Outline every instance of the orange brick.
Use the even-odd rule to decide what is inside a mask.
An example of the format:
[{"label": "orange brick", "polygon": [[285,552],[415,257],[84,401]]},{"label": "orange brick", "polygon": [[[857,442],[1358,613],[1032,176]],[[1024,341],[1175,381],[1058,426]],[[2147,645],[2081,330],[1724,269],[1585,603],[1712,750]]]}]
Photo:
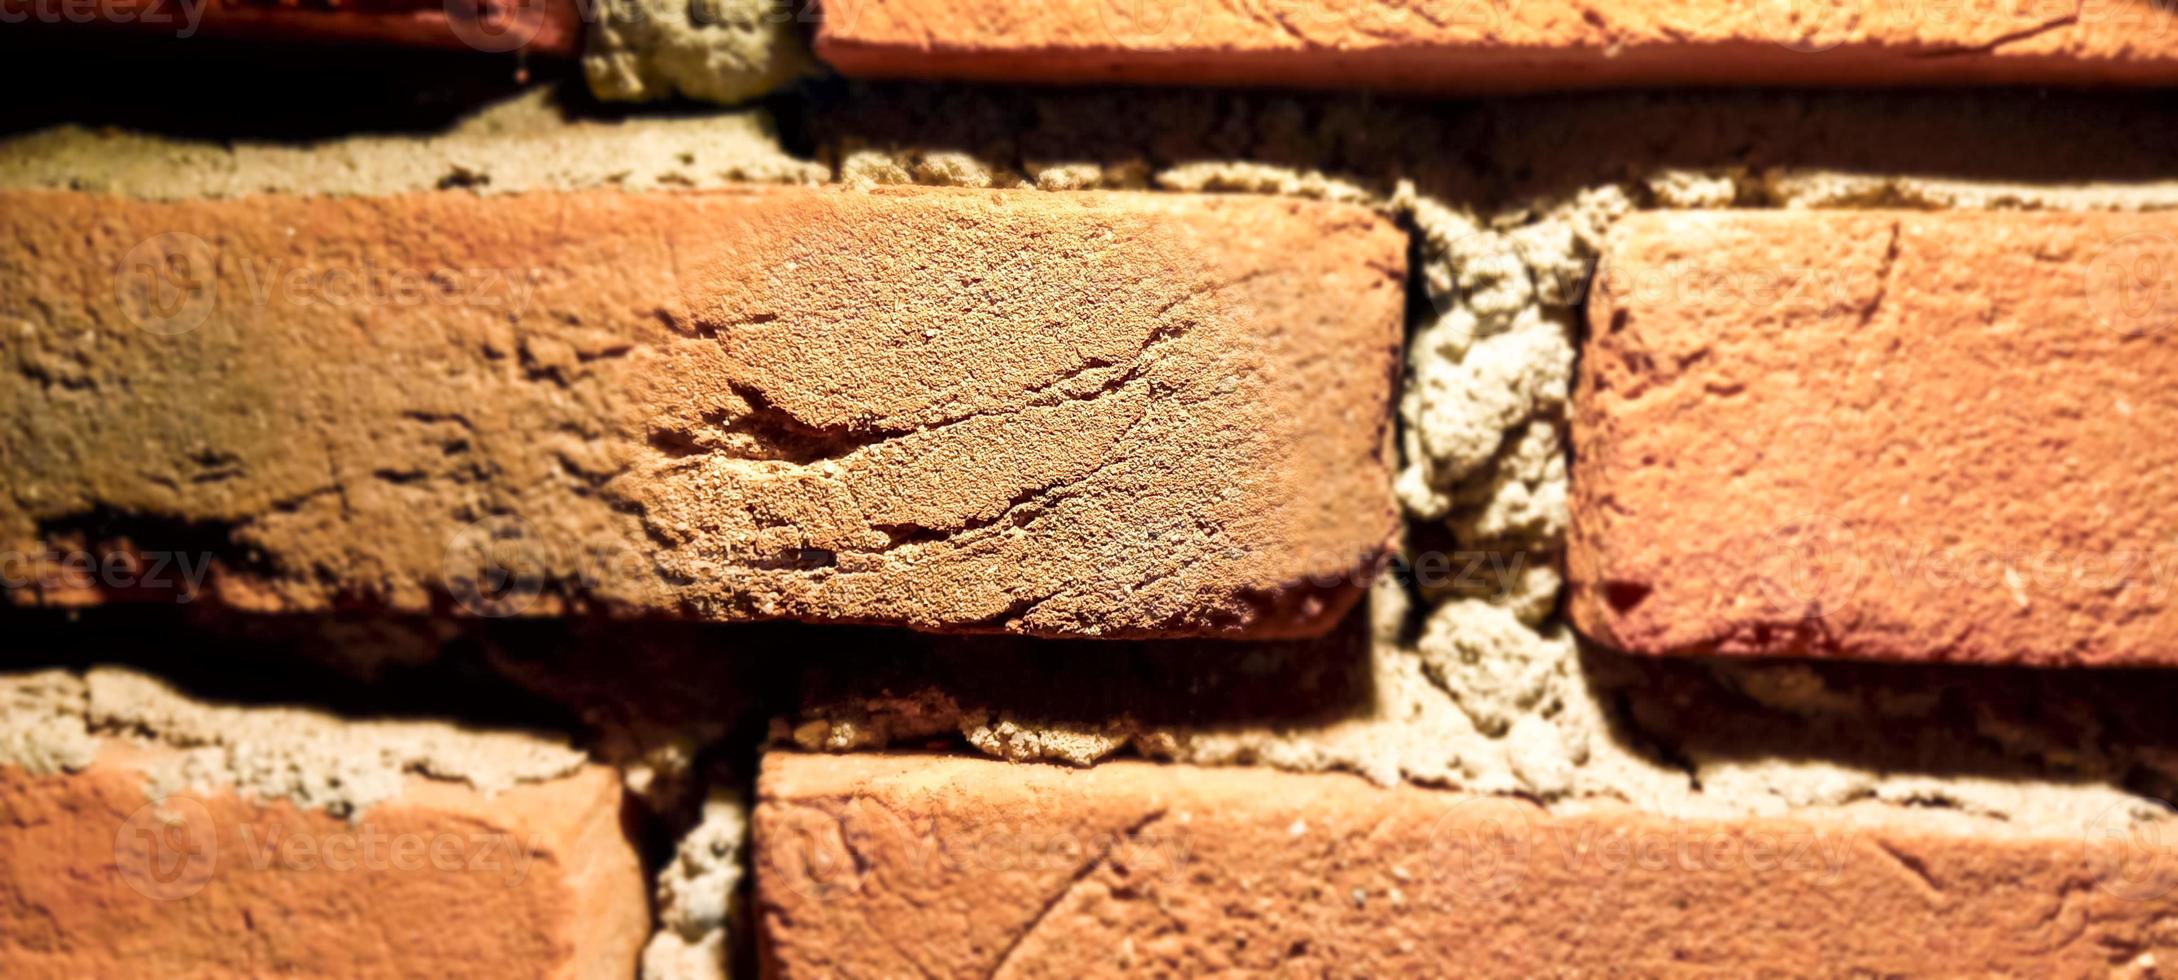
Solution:
[{"label": "orange brick", "polygon": [[623,832],[618,774],[594,765],[552,782],[519,786],[489,797],[458,784],[411,778],[405,795],[365,810],[353,821],[285,803],[262,803],[227,791],[179,792],[156,804],[148,797],[145,767],[178,751],[108,742],[93,766],[72,774],[40,775],[0,765],[0,973],[12,978],[281,976],[578,978],[631,975],[650,929],[646,883],[636,850]]},{"label": "orange brick", "polygon": [[1583,815],[1552,816],[1528,803],[1405,787],[1381,789],[1354,777],[1118,762],[1080,771],[951,757],[774,755],[765,762],[755,820],[756,890],[763,956],[775,976],[1059,976],[1251,974],[1364,975],[1981,975],[2104,976],[2178,954],[2170,919],[2178,862],[2163,835],[2040,836],[1957,814],[1851,809],[1823,817],[1680,821],[1604,806]]},{"label": "orange brick", "polygon": [[385,199],[267,198],[164,204],[52,191],[0,194],[0,406],[10,494],[0,495],[1,572],[17,596],[58,603],[173,593],[140,587],[155,560],[169,586],[196,569],[204,593],[249,609],[308,610],[343,605],[541,615],[575,607],[720,620],[783,618],[1078,636],[1321,634],[1354,602],[1397,529],[1386,446],[1404,303],[1404,236],[1364,209],[1250,197],[786,188],[687,194],[425,194]]},{"label": "orange brick", "polygon": [[1994,3],[1945,4],[1826,0],[1725,3],[1718,0],[1657,0],[1603,5],[1566,0],[1274,0],[1266,2],[1073,0],[1001,5],[980,0],[837,0],[828,4],[817,42],[818,55],[848,75],[1087,83],[1226,84],[1482,92],[1686,84],[1843,84],[1962,83],[2167,84],[2178,80],[2178,22],[2167,4],[2121,0],[2004,0]]},{"label": "orange brick", "polygon": [[2178,496],[2169,434],[2178,420],[2178,221],[2154,215],[1800,213],[1647,214],[1616,228],[1590,306],[1591,333],[1578,382],[1570,569],[1572,619],[1588,635],[1629,652],[1814,656],[2049,665],[2178,665]]}]

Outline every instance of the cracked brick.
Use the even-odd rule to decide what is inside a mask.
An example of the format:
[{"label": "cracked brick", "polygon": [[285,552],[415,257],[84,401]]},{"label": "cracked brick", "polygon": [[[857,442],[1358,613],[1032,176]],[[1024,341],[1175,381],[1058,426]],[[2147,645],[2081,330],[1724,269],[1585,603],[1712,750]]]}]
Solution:
[{"label": "cracked brick", "polygon": [[1605,803],[1559,813],[1519,800],[1369,784],[1353,776],[1115,762],[1084,770],[929,755],[772,755],[765,761],[754,820],[757,919],[767,976],[1054,976],[1251,974],[1432,975],[1454,962],[1465,975],[1738,973],[1876,975],[2119,975],[2178,953],[2167,901],[2178,885],[2178,853],[2164,823],[2124,831],[2124,814],[2112,814],[2107,835],[2035,832],[1950,811],[1851,806],[1779,817],[1676,819]]},{"label": "cracked brick", "polygon": [[[164,3],[159,0],[113,0],[100,19],[99,28],[153,35],[201,36],[270,45],[344,44],[389,46],[493,54],[516,52],[542,58],[567,58],[580,53],[586,24],[596,16],[568,0],[518,0],[512,3],[449,4],[427,0],[386,0],[363,7],[337,6],[305,8],[271,2]],[[71,17],[70,23],[90,20]]]},{"label": "cracked brick", "polygon": [[619,774],[598,765],[488,795],[461,783],[409,776],[404,793],[347,818],[219,784],[152,791],[153,773],[185,766],[190,751],[118,740],[109,740],[94,763],[79,771],[42,774],[0,764],[0,875],[9,883],[0,910],[0,972],[12,977],[116,976],[595,977],[631,975],[650,926],[641,859],[623,827]]},{"label": "cracked brick", "polygon": [[1594,298],[1576,399],[1569,614],[1588,635],[1630,653],[1763,655],[2069,666],[2178,666],[2168,638],[2178,629],[2178,500],[2161,434],[2178,425],[2178,402],[2166,380],[2178,369],[2178,225],[2162,214],[1799,213],[1637,215],[1614,231]]},{"label": "cracked brick", "polygon": [[1404,297],[1402,235],[1362,208],[1247,197],[754,188],[714,193],[423,194],[388,198],[265,198],[159,204],[81,193],[15,192],[0,200],[0,407],[20,423],[0,437],[15,476],[0,499],[0,538],[16,555],[6,585],[17,600],[68,604],[173,593],[114,586],[111,568],[69,571],[48,558],[80,552],[119,562],[133,584],[155,554],[188,558],[178,589],[258,610],[373,608],[543,615],[578,608],[712,620],[791,619],[1075,636],[1320,635],[1354,603],[1396,534],[1388,442]]},{"label": "cracked brick", "polygon": [[1723,4],[1707,0],[1648,0],[1642,3],[1380,0],[1143,3],[1073,0],[1003,6],[969,0],[868,0],[828,12],[816,40],[819,56],[848,75],[1042,82],[1264,85],[1458,92],[1494,92],[1667,85],[2168,84],[2178,79],[2178,20],[2167,4],[2102,0],[1959,6],[1818,0]]}]

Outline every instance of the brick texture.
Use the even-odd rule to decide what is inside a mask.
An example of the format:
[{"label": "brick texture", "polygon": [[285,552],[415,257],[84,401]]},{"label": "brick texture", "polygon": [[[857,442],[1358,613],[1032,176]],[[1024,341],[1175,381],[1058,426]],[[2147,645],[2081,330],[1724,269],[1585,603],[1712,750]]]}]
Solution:
[{"label": "brick texture", "polygon": [[214,37],[276,44],[382,44],[495,54],[519,52],[538,56],[573,57],[581,51],[584,27],[583,10],[570,0],[381,0],[365,7],[295,5],[269,0],[105,0],[99,25],[153,35]]},{"label": "brick texture", "polygon": [[1590,307],[1591,329],[1577,390],[1570,614],[1585,633],[1629,652],[1801,655],[2053,665],[2178,665],[2178,607],[2172,600],[2178,501],[2169,431],[2177,431],[2178,223],[2159,215],[1802,213],[1636,216],[1615,229]]},{"label": "brick texture", "polygon": [[[0,415],[0,456],[17,475],[0,504],[9,586],[19,601],[80,602],[152,594],[210,556],[204,592],[246,609],[378,608],[542,615],[577,607],[722,620],[786,618],[1073,636],[1318,635],[1350,607],[1396,531],[1387,438],[1404,303],[1404,236],[1361,208],[1246,197],[756,189],[725,193],[476,195],[454,192],[381,199],[266,198],[167,205],[52,191],[0,194]],[[111,560],[89,570],[60,560],[77,551]]]},{"label": "brick texture", "polygon": [[281,803],[267,804],[226,791],[178,792],[158,806],[149,801],[145,769],[178,751],[108,743],[95,765],[78,773],[46,776],[0,766],[0,949],[0,973],[13,978],[270,976],[587,978],[630,975],[649,930],[645,881],[635,848],[623,833],[618,774],[595,765],[553,782],[517,787],[488,798],[462,785],[414,779],[404,796],[366,810],[354,821]]},{"label": "brick texture", "polygon": [[1663,0],[1601,5],[1563,0],[1274,0],[1270,2],[1061,0],[1028,4],[997,4],[974,0],[846,0],[828,5],[816,46],[822,58],[851,75],[1084,83],[1243,84],[1478,92],[1675,84],[2166,83],[2178,80],[2178,21],[2166,4],[2117,0],[1944,5],[1846,0],[1798,0],[1737,4],[1706,0]]},{"label": "brick texture", "polygon": [[1843,810],[1829,817],[1678,821],[1606,807],[1578,816],[1550,816],[1527,802],[1467,797],[1412,787],[1378,788],[1352,777],[1118,762],[1080,771],[937,756],[770,756],[764,768],[755,825],[758,914],[766,964],[779,976],[1052,976],[1247,973],[1528,976],[1577,972],[1604,975],[2119,975],[2178,953],[2167,911],[2178,883],[2178,856],[2157,836],[2043,837],[1949,814]]}]

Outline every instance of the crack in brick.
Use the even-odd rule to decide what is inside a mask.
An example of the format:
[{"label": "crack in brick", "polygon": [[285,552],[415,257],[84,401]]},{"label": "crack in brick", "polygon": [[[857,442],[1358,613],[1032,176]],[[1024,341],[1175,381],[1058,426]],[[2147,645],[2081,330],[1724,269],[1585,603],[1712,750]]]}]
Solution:
[{"label": "crack in brick", "polygon": [[1112,856],[1122,848],[1134,842],[1144,831],[1167,815],[1167,808],[1158,808],[1128,826],[1094,858],[1076,870],[1069,880],[1037,913],[1004,949],[988,975],[989,980],[997,980],[1030,938],[1036,934],[1057,910],[1071,898],[1090,877],[1110,863]]},{"label": "crack in brick", "polygon": [[[686,429],[659,430],[650,435],[651,446],[676,458],[715,452],[740,459],[785,461],[799,466],[840,459],[861,451],[875,449],[909,436],[938,432],[981,419],[1015,417],[1033,409],[1098,401],[1142,379],[1153,365],[1156,351],[1189,333],[1189,325],[1162,324],[1150,332],[1121,373],[1086,392],[1049,394],[1053,390],[1095,371],[1116,369],[1119,364],[1093,358],[1064,372],[1061,376],[1022,391],[1023,400],[1009,407],[963,413],[913,427],[870,428],[812,423],[773,403],[769,395],[749,383],[728,382],[729,389],[751,407],[738,417],[724,412],[707,413],[704,419],[728,434],[748,434],[770,452],[744,453],[707,441]],[[1193,292],[1164,306],[1160,316],[1191,299],[1253,279],[1253,275]]]},{"label": "crack in brick", "polygon": [[2000,48],[2019,43],[2058,30],[2078,25],[2081,18],[2081,7],[2076,5],[2073,12],[2030,27],[2007,33],[1981,45],[1958,46],[1910,55],[1917,59],[1938,59],[1995,54]]},{"label": "crack in brick", "polygon": [[1922,858],[1903,849],[1885,838],[1878,836],[1872,839],[1876,849],[1898,865],[1906,875],[1912,879],[1933,904],[1949,904],[1949,896],[1933,876],[1927,864]]}]

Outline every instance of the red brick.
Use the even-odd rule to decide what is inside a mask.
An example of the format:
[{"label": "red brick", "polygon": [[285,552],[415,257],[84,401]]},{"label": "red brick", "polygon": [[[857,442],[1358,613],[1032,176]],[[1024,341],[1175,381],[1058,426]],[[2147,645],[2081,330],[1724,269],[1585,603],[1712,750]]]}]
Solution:
[{"label": "red brick", "polygon": [[1591,331],[1578,380],[1570,570],[1572,619],[1587,634],[1629,652],[1814,656],[2049,665],[2178,665],[2178,604],[2173,604],[2178,488],[2171,480],[2178,406],[2178,223],[2163,215],[1804,213],[1647,214],[1616,228],[1590,306]]},{"label": "red brick", "polygon": [[575,607],[720,620],[781,618],[1082,636],[1321,634],[1352,604],[1396,531],[1387,446],[1404,296],[1403,235],[1364,209],[1251,197],[916,190],[870,193],[791,188],[680,194],[427,194],[381,199],[260,198],[164,204],[52,191],[0,194],[0,410],[16,423],[0,434],[11,494],[0,495],[0,537],[17,597],[68,603],[142,594],[133,571],[92,575],[30,560],[60,550],[216,557],[207,593],[249,609],[310,610],[342,605],[543,614]]},{"label": "red brick", "polygon": [[365,7],[301,5],[271,0],[103,0],[95,26],[130,30],[136,33],[179,37],[216,37],[271,44],[375,44],[572,58],[581,51],[585,9],[570,0],[381,0]]},{"label": "red brick", "polygon": [[39,775],[0,765],[0,973],[13,978],[268,976],[581,978],[630,975],[650,930],[646,883],[637,852],[622,830],[618,774],[594,765],[552,782],[518,786],[488,798],[463,785],[412,778],[404,795],[348,819],[222,792],[180,792],[156,804],[147,796],[146,766],[179,750],[108,743],[92,767],[73,774]]},{"label": "red brick", "polygon": [[1467,975],[1988,975],[2101,976],[2178,953],[2170,917],[2178,862],[2163,834],[2044,836],[1954,814],[1859,808],[1791,819],[1671,820],[1603,804],[1581,815],[1552,815],[1524,801],[1471,797],[1413,787],[1380,788],[1353,777],[1119,762],[1077,770],[948,757],[774,755],[765,762],[755,820],[756,893],[765,964],[778,976],[1068,976],[1275,973],[1354,976]]},{"label": "red brick", "polygon": [[1205,1],[1053,0],[1028,4],[997,4],[975,0],[839,0],[828,4],[817,42],[818,55],[848,75],[1090,83],[1230,84],[1480,92],[1687,84],[2111,83],[2164,85],[2178,80],[2178,23],[2167,5],[2129,0],[2023,0],[1962,4],[1887,3],[1870,0],[1767,0],[1755,3],[1661,0],[1601,5],[1565,0],[1281,0],[1246,4]]}]

